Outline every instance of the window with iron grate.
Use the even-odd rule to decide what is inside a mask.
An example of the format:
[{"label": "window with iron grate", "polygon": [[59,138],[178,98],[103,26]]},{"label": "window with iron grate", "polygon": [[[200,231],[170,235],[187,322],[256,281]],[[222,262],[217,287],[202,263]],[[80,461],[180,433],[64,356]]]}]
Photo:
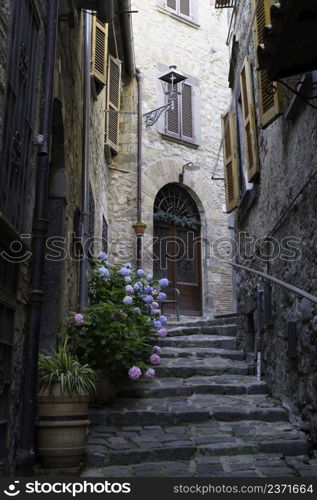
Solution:
[{"label": "window with iron grate", "polygon": [[103,217],[102,232],[102,250],[106,253],[108,253],[108,224],[105,218],[106,217]]},{"label": "window with iron grate", "polygon": [[232,8],[235,6],[236,0],[215,0],[215,8],[218,9],[228,8]]}]

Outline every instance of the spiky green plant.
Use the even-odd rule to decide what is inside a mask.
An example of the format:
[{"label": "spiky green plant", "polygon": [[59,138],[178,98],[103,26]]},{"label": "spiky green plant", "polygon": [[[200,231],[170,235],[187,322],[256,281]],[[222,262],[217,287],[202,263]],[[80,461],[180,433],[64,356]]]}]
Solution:
[{"label": "spiky green plant", "polygon": [[51,393],[54,384],[60,383],[61,395],[69,394],[71,397],[74,393],[78,394],[85,392],[90,394],[96,392],[96,378],[94,370],[90,368],[88,364],[81,365],[78,359],[71,352],[68,345],[68,340],[67,338],[60,344],[52,355],[39,354],[39,360],[38,367],[39,383],[41,387],[48,387]]}]

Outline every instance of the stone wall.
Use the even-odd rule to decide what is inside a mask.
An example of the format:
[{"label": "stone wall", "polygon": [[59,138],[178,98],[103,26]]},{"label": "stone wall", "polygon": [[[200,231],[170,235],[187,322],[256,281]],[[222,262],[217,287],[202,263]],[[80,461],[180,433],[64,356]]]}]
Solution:
[{"label": "stone wall", "polygon": [[[239,226],[236,220],[236,239],[243,232],[256,240],[270,236],[274,238],[266,249],[262,246],[262,255],[256,254],[251,258],[246,258],[243,248],[240,257],[240,263],[265,272],[312,294],[317,295],[316,246],[316,198],[317,190],[316,177],[311,178],[316,170],[317,123],[315,111],[297,99],[290,112],[286,114],[292,96],[283,92],[283,115],[265,130],[257,129],[261,171],[256,202]],[[263,369],[273,396],[282,400],[283,404],[292,410],[294,418],[312,433],[313,440],[317,443],[317,412],[316,385],[317,380],[316,343],[316,307],[310,302],[274,284],[272,293],[273,313],[273,325],[264,329],[262,341]],[[250,352],[250,321],[256,321],[253,302],[250,298],[256,286],[261,280],[245,272],[237,272],[237,286],[238,312],[244,315],[244,327],[240,335],[240,345]],[[250,21],[251,17],[250,2],[239,3],[234,33],[239,44],[239,51],[236,67],[238,76],[244,57],[248,54],[254,64],[254,51]],[[297,334],[295,352],[291,357],[288,352],[288,322],[297,322]],[[255,103],[258,110],[257,74],[254,68]],[[312,86],[308,75],[306,92],[312,93]],[[238,82],[237,76],[234,91],[237,96]],[[272,256],[266,258],[266,251]],[[257,124],[260,119],[257,112]]]},{"label": "stone wall", "polygon": [[[212,181],[210,176],[222,177],[222,161],[220,117],[227,106],[228,94],[227,86],[228,54],[225,42],[227,23],[225,12],[216,15],[208,0],[199,1],[198,24],[187,23],[172,15],[155,0],[144,2],[136,0],[131,5],[138,12],[133,18],[136,64],[143,78],[143,113],[162,105],[158,80],[160,65],[168,66],[174,64],[181,71],[199,80],[200,100],[201,138],[198,149],[187,144],[168,140],[159,133],[160,124],[146,129],[143,121],[142,216],[148,227],[144,241],[145,252],[143,265],[148,271],[152,271],[151,246],[153,231],[153,205],[156,194],[166,183],[178,181],[178,175],[186,162],[193,162],[201,166],[199,171],[185,173],[184,187],[195,197],[203,220],[204,246],[203,250],[204,314],[231,311],[231,270],[216,258],[215,240],[228,237],[227,217],[223,210],[224,200],[224,183]],[[120,151],[110,172],[110,213],[112,253],[114,259],[124,261],[135,257],[135,237],[131,224],[136,221],[137,115],[125,116],[121,120]],[[136,82],[124,89],[122,111],[136,111],[138,99]]]}]

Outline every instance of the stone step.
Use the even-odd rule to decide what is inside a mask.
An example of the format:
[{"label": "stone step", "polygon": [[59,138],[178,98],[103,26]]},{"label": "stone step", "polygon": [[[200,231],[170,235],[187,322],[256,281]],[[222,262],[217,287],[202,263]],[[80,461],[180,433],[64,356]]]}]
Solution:
[{"label": "stone step", "polygon": [[239,319],[239,315],[230,315],[226,316],[221,316],[213,318],[214,319],[208,318],[203,319],[201,318],[196,320],[192,319],[187,321],[180,320],[179,322],[173,319],[168,319],[168,328],[180,327],[185,326],[185,327],[218,326],[234,324]]},{"label": "stone step", "polygon": [[[247,421],[238,424],[233,422],[228,424],[212,422],[194,425],[186,425],[175,427],[147,426],[95,428],[90,437],[89,446],[90,466],[100,466],[109,464],[120,465],[125,465],[155,460],[171,460],[176,461],[190,458],[196,454],[203,456],[221,456],[264,453],[278,453],[282,455],[292,456],[301,454],[306,455],[310,452],[303,432],[296,431],[288,424]],[[236,437],[237,428],[240,435]]]},{"label": "stone step", "polygon": [[206,357],[215,358],[219,357],[224,358],[241,361],[245,360],[245,353],[242,351],[238,351],[219,349],[205,347],[191,348],[164,347],[162,350],[161,357],[164,358],[193,358],[191,357],[201,358],[201,359]]},{"label": "stone step", "polygon": [[256,453],[257,454],[229,455],[223,457],[198,454],[190,460],[173,460],[146,462],[122,466],[114,465],[95,468],[88,468],[82,473],[82,477],[115,477],[180,477],[188,478],[193,477],[232,477],[236,478],[261,477],[317,477],[317,460],[310,460],[307,456],[299,457],[285,457],[280,454]]},{"label": "stone step", "polygon": [[208,376],[225,374],[230,375],[249,375],[249,367],[246,362],[227,359],[219,357],[215,358],[211,357],[206,357],[201,359],[193,358],[162,358],[160,366],[155,366],[156,375],[158,378],[165,377],[177,377],[186,378],[199,375],[204,376]]},{"label": "stone step", "polygon": [[230,421],[255,420],[270,422],[288,421],[288,412],[283,408],[274,406],[265,395],[241,395],[237,396],[225,395],[195,394],[189,397],[177,397],[133,399],[119,399],[105,408],[92,410],[89,417],[93,423],[99,425],[107,425],[112,424],[125,426],[130,425],[177,425],[185,423],[197,423],[211,420],[232,422]]},{"label": "stone step", "polygon": [[214,326],[210,325],[200,326],[176,326],[168,328],[169,333],[169,337],[181,336],[186,335],[195,335],[199,334],[214,335],[227,336],[231,336],[235,337],[237,333],[237,326],[233,324],[226,325],[220,325]]},{"label": "stone step", "polygon": [[129,385],[125,390],[120,393],[121,397],[158,397],[160,398],[174,396],[178,397],[183,396],[189,397],[194,394],[217,394],[221,395],[254,394],[267,394],[267,386],[265,382],[258,382],[256,378],[251,376],[237,376],[233,378],[232,376],[207,376],[201,377],[197,376],[181,380],[178,378],[157,378],[147,381]]},{"label": "stone step", "polygon": [[190,335],[188,336],[183,336],[167,337],[160,339],[160,345],[162,346],[182,348],[185,347],[209,347],[228,350],[236,350],[236,339],[230,336],[206,335]]}]

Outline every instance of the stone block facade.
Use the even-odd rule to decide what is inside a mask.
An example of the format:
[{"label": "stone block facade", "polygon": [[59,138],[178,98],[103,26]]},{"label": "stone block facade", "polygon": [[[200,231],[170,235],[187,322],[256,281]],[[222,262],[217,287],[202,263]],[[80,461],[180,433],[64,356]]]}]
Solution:
[{"label": "stone block facade", "polygon": [[[317,129],[316,111],[282,86],[282,115],[265,129],[260,128],[258,76],[253,33],[251,1],[240,2],[233,18],[231,36],[231,48],[234,36],[239,48],[234,56],[232,92],[232,106],[236,107],[240,91],[240,74],[244,58],[248,57],[251,63],[257,126],[256,130],[260,167],[259,177],[252,185],[257,187],[255,198],[251,207],[245,208],[241,200],[235,215],[235,231],[237,243],[247,237],[254,239],[248,250],[242,243],[236,262],[271,275],[316,296],[317,273],[316,268],[316,195],[317,191],[316,166]],[[274,284],[272,288],[272,320],[267,325],[264,318],[261,324],[262,369],[274,397],[278,398],[293,412],[293,416],[311,435],[316,445],[317,439],[316,414],[317,409],[316,388],[317,369],[316,358],[316,306],[310,301]],[[252,352],[257,322],[254,299],[257,285],[263,286],[262,280],[248,272],[236,270],[238,311],[244,318],[239,343],[247,352]],[[314,72],[305,75],[305,84],[300,91],[312,95],[313,83],[316,78]],[[297,75],[284,81],[294,87],[303,75]],[[296,338],[291,338],[291,323],[296,323]],[[246,167],[242,162],[239,173]],[[293,352],[289,351],[292,343]]]},{"label": "stone block facade", "polygon": [[[179,174],[184,164],[192,162],[200,166],[199,171],[185,171],[183,187],[195,200],[202,220],[203,258],[203,313],[207,315],[232,310],[231,275],[230,267],[222,263],[218,255],[218,241],[229,237],[227,216],[224,212],[224,186],[222,181],[212,181],[211,176],[222,177],[222,158],[220,118],[228,103],[227,66],[228,54],[225,40],[227,21],[225,14],[216,15],[208,0],[192,2],[195,13],[195,23],[179,17],[164,7],[164,3],[154,0],[143,2],[136,0],[131,3],[134,10],[139,11],[133,15],[134,46],[136,63],[142,77],[142,105],[144,114],[165,104],[159,77],[162,72],[161,68],[176,65],[178,70],[193,79],[199,87],[200,103],[195,110],[197,122],[200,122],[201,133],[194,144],[173,140],[164,133],[165,113],[153,127],[146,128],[144,118],[142,145],[143,153],[142,176],[142,217],[147,226],[143,244],[143,265],[149,273],[153,271],[152,254],[154,201],[159,190],[169,183],[179,184]],[[120,141],[120,152],[114,159],[109,175],[109,214],[112,258],[116,261],[125,262],[136,257],[136,239],[131,225],[137,218],[137,114],[121,116]],[[137,112],[138,98],[137,83],[125,87],[121,108],[123,112]]]}]

